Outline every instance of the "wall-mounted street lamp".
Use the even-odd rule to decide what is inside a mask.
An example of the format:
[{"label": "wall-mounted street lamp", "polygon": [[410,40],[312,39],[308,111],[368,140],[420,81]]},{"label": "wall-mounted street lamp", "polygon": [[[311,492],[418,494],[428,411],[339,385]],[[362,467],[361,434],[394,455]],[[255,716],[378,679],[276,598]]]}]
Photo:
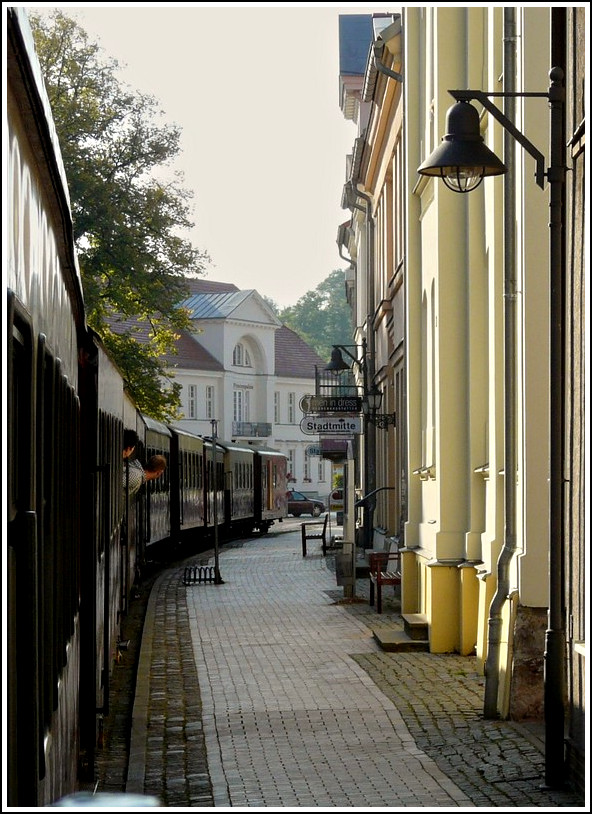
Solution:
[{"label": "wall-mounted street lamp", "polygon": [[369,389],[367,381],[365,361],[366,352],[363,344],[361,359],[350,353],[346,345],[334,345],[331,354],[331,359],[325,370],[335,374],[352,369],[343,358],[342,350],[357,364],[363,375],[363,384],[362,411],[367,420],[375,426],[385,430],[389,426],[396,426],[396,414],[382,414],[378,412],[382,403],[383,393],[375,383]]},{"label": "wall-mounted street lamp", "polygon": [[[364,337],[361,347],[356,345],[334,345],[331,354],[331,358],[325,369],[331,376],[340,377],[355,365],[362,378],[362,390],[364,402],[368,389],[367,343]],[[363,472],[364,476],[363,489],[364,495],[368,495],[375,490],[375,468],[374,457],[370,449],[369,425],[368,416],[364,415],[363,427],[364,433],[364,444],[363,448],[364,462]],[[363,544],[365,549],[372,547],[372,535],[374,508],[374,502],[368,501],[363,504]],[[348,364],[343,357],[343,352],[352,361]]]},{"label": "wall-mounted street lamp", "polygon": [[[376,489],[376,475],[374,445],[375,441],[375,428],[385,429],[396,424],[396,414],[379,414],[383,393],[374,383],[369,387],[368,364],[368,354],[366,340],[362,339],[362,346],[333,345],[330,360],[325,369],[328,373],[338,376],[356,366],[362,378],[362,410],[364,422],[364,495],[359,504],[364,510],[364,548],[372,548],[372,534]],[[343,357],[343,352],[352,361],[348,363]]]},{"label": "wall-mounted street lamp", "polygon": [[363,399],[362,406],[363,411],[367,416],[369,421],[377,427],[382,429],[386,429],[390,426],[396,426],[396,414],[380,414],[379,412],[384,392],[380,391],[375,383],[372,387],[368,392]]},{"label": "wall-mounted street lamp", "polygon": [[[464,193],[477,188],[484,177],[506,173],[506,166],[484,145],[479,128],[479,115],[469,101],[477,100],[536,161],[536,183],[544,189],[545,179],[549,182],[550,276],[550,368],[549,557],[549,605],[545,647],[544,701],[545,705],[545,778],[547,786],[556,789],[564,784],[565,664],[566,637],[565,630],[564,585],[563,476],[564,442],[563,363],[564,281],[563,220],[563,189],[565,182],[564,90],[562,69],[554,66],[549,73],[550,85],[547,92],[534,93],[524,92],[490,93],[478,90],[449,90],[456,102],[447,113],[447,133],[440,144],[417,170],[419,174],[442,178],[447,186],[454,191]],[[550,112],[550,161],[545,173],[545,157],[491,101],[490,97],[544,98],[548,100]],[[486,687],[485,715],[494,718],[496,683],[490,678],[500,670],[490,668],[490,657],[488,653],[486,670],[493,692]],[[505,474],[515,471],[515,466],[508,466],[508,455],[513,453],[506,444]],[[507,476],[506,495],[506,514],[508,510],[509,491],[516,487]],[[497,603],[494,596],[492,607]]]}]

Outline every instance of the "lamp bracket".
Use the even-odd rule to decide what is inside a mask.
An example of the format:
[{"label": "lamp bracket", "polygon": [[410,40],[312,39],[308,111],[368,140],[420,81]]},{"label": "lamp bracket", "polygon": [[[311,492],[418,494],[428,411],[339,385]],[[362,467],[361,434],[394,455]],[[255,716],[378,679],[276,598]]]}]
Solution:
[{"label": "lamp bracket", "polygon": [[351,353],[347,348],[354,348],[359,350],[359,346],[355,345],[350,345],[350,346],[338,344],[333,346],[333,348],[338,349],[344,351],[349,358],[355,363],[359,366],[360,370],[363,370],[366,362],[366,351],[364,346],[362,349],[362,358],[360,358]]},{"label": "lamp bracket", "polygon": [[551,98],[551,94],[546,92],[533,93],[527,92],[520,93],[516,92],[486,92],[478,90],[449,90],[448,92],[459,102],[469,102],[474,99],[481,103],[483,107],[491,113],[494,117],[521,145],[536,161],[536,169],[535,176],[537,185],[543,189],[545,176],[545,160],[543,155],[515,126],[507,116],[500,111],[498,107],[492,103],[488,97],[524,97],[528,98],[537,97]]},{"label": "lamp bracket", "polygon": [[391,414],[369,414],[367,418],[369,422],[374,424],[378,428],[382,429],[386,429],[390,426],[396,426],[396,412]]}]

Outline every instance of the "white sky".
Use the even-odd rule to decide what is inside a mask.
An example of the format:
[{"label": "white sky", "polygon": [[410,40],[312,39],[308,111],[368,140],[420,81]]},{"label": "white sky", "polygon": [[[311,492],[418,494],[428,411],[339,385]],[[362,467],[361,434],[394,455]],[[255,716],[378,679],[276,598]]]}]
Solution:
[{"label": "white sky", "polygon": [[176,166],[184,172],[184,186],[194,192],[192,219],[197,225],[186,237],[213,259],[205,274],[208,279],[234,283],[242,289],[254,288],[283,306],[292,305],[336,269],[346,267],[336,243],[338,225],[348,219],[349,212],[340,208],[347,159],[357,134],[356,126],[344,118],[339,106],[338,14],[390,11],[362,4],[295,4],[110,3],[22,4],[38,10],[58,7],[78,21],[90,37],[127,68],[120,78],[136,90],[153,95],[161,104],[166,120],[182,127],[181,154]]}]

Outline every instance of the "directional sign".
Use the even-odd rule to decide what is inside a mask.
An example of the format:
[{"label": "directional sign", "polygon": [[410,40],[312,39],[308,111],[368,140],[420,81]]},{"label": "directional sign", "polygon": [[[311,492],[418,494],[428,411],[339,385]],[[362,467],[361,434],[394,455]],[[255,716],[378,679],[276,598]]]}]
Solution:
[{"label": "directional sign", "polygon": [[359,417],[346,417],[315,415],[303,417],[300,423],[300,427],[304,434],[315,435],[319,434],[328,435],[344,435],[357,434],[361,433],[361,421]]},{"label": "directional sign", "polygon": [[362,408],[362,399],[357,396],[328,396],[306,395],[300,401],[300,408],[305,413],[344,413],[353,414],[360,413]]}]

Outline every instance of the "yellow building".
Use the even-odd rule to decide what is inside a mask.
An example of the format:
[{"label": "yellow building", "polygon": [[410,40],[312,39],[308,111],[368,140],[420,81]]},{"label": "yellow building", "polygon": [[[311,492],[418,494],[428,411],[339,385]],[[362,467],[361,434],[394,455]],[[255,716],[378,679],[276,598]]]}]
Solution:
[{"label": "yellow building", "polygon": [[[558,348],[552,328],[558,304],[551,299],[554,282],[550,252],[549,205],[550,73],[553,59],[563,66],[572,102],[568,117],[581,155],[578,114],[583,114],[577,72],[582,70],[583,13],[539,7],[442,7],[405,7],[400,15],[369,15],[358,31],[370,40],[364,75],[343,82],[341,104],[344,114],[358,122],[359,135],[349,158],[343,205],[351,210],[351,220],[340,227],[339,239],[353,260],[348,291],[354,319],[354,342],[367,348],[369,383],[383,390],[388,411],[397,412],[397,426],[381,432],[370,426],[363,443],[371,446],[376,488],[383,491],[371,518],[373,547],[382,548],[386,539],[396,539],[402,551],[401,613],[418,615],[427,624],[430,652],[474,655],[486,678],[484,710],[487,717],[539,718],[562,706],[566,657],[571,671],[572,712],[581,739],[584,657],[583,601],[562,571],[554,583],[564,580],[577,631],[563,629],[563,605],[553,629],[554,558],[561,543],[551,533],[555,517],[562,526],[561,471],[571,467],[568,459],[552,462],[559,423],[552,406],[567,407],[552,394],[563,374],[553,360]],[[475,119],[484,144],[504,161],[507,173],[485,180],[470,194],[456,194],[436,177],[417,173],[447,133],[447,111],[456,102],[449,90],[480,89],[518,128],[514,134],[477,101]],[[583,538],[574,547],[573,571],[581,575]],[[571,195],[579,203],[573,229],[580,229],[584,203],[575,190]],[[571,513],[584,499],[571,492]],[[581,332],[573,343],[572,355],[581,351]],[[582,432],[581,418],[572,418],[573,432]],[[563,720],[559,720],[557,739],[562,750]],[[575,761],[582,761],[581,742],[574,747]],[[583,258],[583,248],[576,245],[574,257]]]}]

